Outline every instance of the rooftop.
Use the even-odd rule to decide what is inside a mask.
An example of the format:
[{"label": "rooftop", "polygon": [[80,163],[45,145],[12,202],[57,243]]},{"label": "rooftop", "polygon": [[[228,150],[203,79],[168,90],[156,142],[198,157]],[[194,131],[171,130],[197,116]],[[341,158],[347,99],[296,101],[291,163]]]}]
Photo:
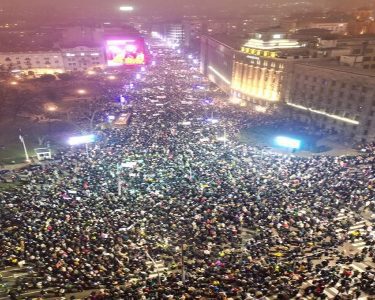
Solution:
[{"label": "rooftop", "polygon": [[335,61],[331,61],[321,60],[319,61],[301,62],[297,64],[299,65],[303,65],[331,70],[339,72],[350,73],[354,75],[358,75],[375,78],[375,72],[372,71],[359,68],[344,66]]},{"label": "rooftop", "polygon": [[244,44],[245,44],[248,39],[247,38],[235,37],[231,35],[228,35],[221,34],[217,35],[207,36],[207,37],[216,41],[224,45],[232,48],[236,50],[240,50],[243,45]]}]

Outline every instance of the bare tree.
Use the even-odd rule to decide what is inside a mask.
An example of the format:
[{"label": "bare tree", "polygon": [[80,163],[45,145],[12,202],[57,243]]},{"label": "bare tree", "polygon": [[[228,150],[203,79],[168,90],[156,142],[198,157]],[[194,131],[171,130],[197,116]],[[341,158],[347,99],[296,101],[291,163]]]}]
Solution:
[{"label": "bare tree", "polygon": [[93,100],[87,101],[83,103],[79,103],[78,109],[73,108],[71,113],[68,113],[68,121],[77,128],[78,128],[82,131],[87,131],[91,132],[95,129],[96,123],[97,118],[100,112],[104,111],[108,102],[103,98],[94,98]]}]

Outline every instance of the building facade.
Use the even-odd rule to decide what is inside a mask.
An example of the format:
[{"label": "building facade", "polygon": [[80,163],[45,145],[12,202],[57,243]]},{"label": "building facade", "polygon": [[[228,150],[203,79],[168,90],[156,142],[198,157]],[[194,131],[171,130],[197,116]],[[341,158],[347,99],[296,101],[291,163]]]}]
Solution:
[{"label": "building facade", "polygon": [[375,73],[371,67],[364,68],[367,62],[373,60],[364,60],[354,53],[360,52],[370,57],[372,42],[367,40],[363,48],[363,40],[353,39],[335,40],[333,49],[345,49],[345,55],[316,57],[313,52],[297,41],[288,39],[284,35],[277,33],[261,34],[238,47],[231,43],[209,37],[202,37],[201,60],[201,71],[237,102],[253,104],[257,106],[281,105],[289,108],[295,117],[316,123],[327,129],[332,129],[341,134],[357,141],[375,141]]},{"label": "building facade", "polygon": [[166,41],[169,43],[167,44],[173,45],[177,47],[183,46],[184,42],[184,28],[182,23],[157,23],[152,25],[151,30],[156,34]]},{"label": "building facade", "polygon": [[332,39],[319,39],[317,49],[318,55],[339,60],[343,65],[375,71],[375,36],[347,36],[349,37],[344,37]]},{"label": "building facade", "polygon": [[103,69],[105,66],[106,62],[105,60],[104,49],[100,48],[92,48],[82,46],[69,49],[63,49],[62,54],[64,66],[64,70],[68,72],[85,71],[98,68]]},{"label": "building facade", "polygon": [[375,74],[371,72],[364,70],[342,66],[336,63],[329,63],[315,62],[313,63],[297,63],[294,68],[293,80],[291,86],[290,99],[285,103],[289,106],[294,108],[300,112],[302,117],[306,120],[311,120],[328,129],[333,129],[338,132],[359,141],[375,141]]},{"label": "building facade", "polygon": [[4,71],[28,71],[33,72],[37,74],[47,74],[60,73],[64,72],[64,65],[63,56],[61,51],[35,51],[33,52],[0,52],[0,68]]},{"label": "building facade", "polygon": [[225,92],[229,95],[231,91],[234,56],[236,51],[234,46],[230,46],[231,42],[229,40],[225,43],[221,40],[212,37],[204,36],[201,39],[200,66],[201,72],[217,85]]},{"label": "building facade", "polygon": [[56,51],[45,51],[23,52],[18,52],[0,53],[0,68],[4,71],[15,71],[32,72],[35,74],[50,74],[68,72],[84,71],[96,68],[105,68],[105,60],[104,49],[100,48],[76,47],[75,48],[63,49]]},{"label": "building facade", "polygon": [[338,34],[342,35],[347,34],[348,30],[348,22],[312,22],[307,25],[307,28],[311,28],[324,29],[329,31],[334,34]]},{"label": "building facade", "polygon": [[254,103],[265,104],[272,104],[289,99],[289,89],[292,77],[294,63],[299,60],[309,59],[309,54],[304,45],[293,39],[288,39],[284,33],[277,31],[258,32],[254,38],[250,39],[235,55],[231,93],[233,97]]}]

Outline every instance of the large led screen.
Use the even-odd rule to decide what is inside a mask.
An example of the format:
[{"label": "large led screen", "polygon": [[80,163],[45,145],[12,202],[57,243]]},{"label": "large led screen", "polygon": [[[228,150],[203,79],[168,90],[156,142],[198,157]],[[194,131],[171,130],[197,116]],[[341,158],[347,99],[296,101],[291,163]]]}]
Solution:
[{"label": "large led screen", "polygon": [[144,56],[143,46],[141,42],[136,40],[108,40],[106,43],[106,49],[107,65],[110,66],[135,65],[145,64],[145,54]]}]

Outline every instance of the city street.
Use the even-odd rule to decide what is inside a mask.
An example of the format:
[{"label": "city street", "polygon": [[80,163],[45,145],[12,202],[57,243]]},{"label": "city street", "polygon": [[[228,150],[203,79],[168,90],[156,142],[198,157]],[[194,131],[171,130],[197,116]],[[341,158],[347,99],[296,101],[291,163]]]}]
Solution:
[{"label": "city street", "polygon": [[[101,129],[94,125],[95,141],[89,144],[68,146],[56,155],[53,161],[29,171],[30,180],[13,192],[0,192],[0,300],[15,299],[132,299],[369,299],[375,296],[374,190],[375,186],[374,151],[350,157],[319,156],[297,157],[269,152],[255,145],[239,143],[239,133],[243,128],[275,122],[273,116],[228,104],[227,97],[199,74],[199,64],[155,40],[151,40],[152,64],[138,71],[121,89],[108,88],[107,95],[108,104],[101,108],[95,121],[114,120]],[[125,103],[113,103],[120,95],[124,96]]]}]

